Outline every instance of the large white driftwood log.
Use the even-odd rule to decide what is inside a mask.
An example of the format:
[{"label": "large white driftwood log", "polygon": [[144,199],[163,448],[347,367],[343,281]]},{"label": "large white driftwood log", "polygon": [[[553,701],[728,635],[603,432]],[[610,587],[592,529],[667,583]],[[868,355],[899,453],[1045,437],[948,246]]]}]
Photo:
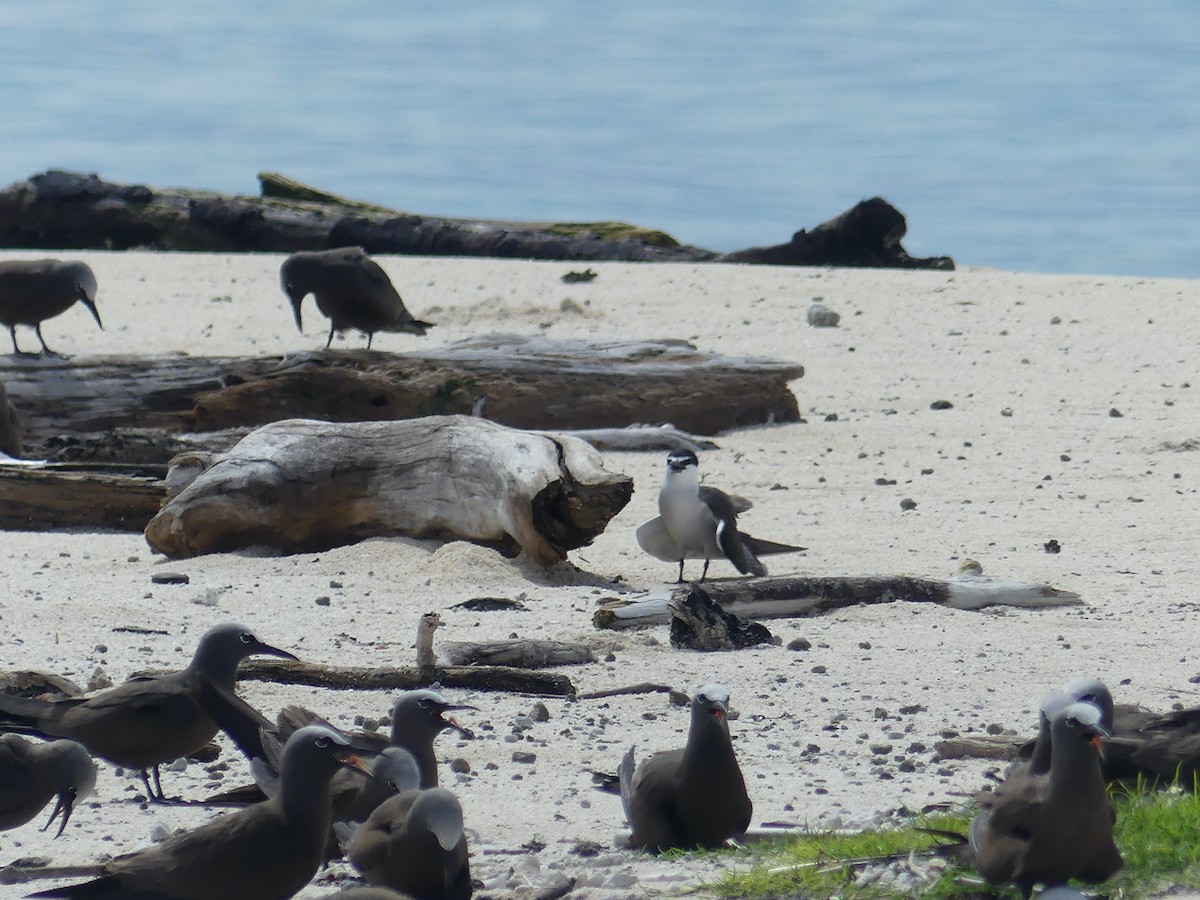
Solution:
[{"label": "large white driftwood log", "polygon": [[211,465],[168,501],[144,530],[152,549],[177,558],[260,545],[291,552],[346,544],[372,536],[394,535],[476,541],[514,554],[522,550],[547,564],[564,559],[568,550],[589,544],[632,496],[632,478],[604,471],[599,453],[584,441],[508,428],[486,420],[462,416],[438,416],[404,421],[344,423],[286,420],[262,427],[213,460]]},{"label": "large white driftwood log", "polygon": [[[907,576],[779,576],[706,582],[702,589],[726,611],[750,620],[813,616],[861,604],[901,601],[929,602],[964,610],[976,610],[995,605],[1041,608],[1082,603],[1079,594],[1046,585],[1003,581],[976,575],[957,575],[945,581]],[[682,601],[693,589],[688,583],[669,591],[646,595],[636,600],[617,600],[606,604],[594,613],[594,623],[597,628],[618,629],[668,623],[672,617],[672,604]]]}]

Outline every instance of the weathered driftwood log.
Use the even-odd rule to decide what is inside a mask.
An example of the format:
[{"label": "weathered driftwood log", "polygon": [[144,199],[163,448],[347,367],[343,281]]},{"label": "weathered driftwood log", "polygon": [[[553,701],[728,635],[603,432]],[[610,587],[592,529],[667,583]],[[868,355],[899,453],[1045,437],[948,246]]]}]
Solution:
[{"label": "weathered driftwood log", "polygon": [[633,479],[604,470],[598,453],[588,444],[568,438],[555,439],[460,415],[396,422],[329,423],[300,420],[277,421],[250,434],[163,506],[146,528],[146,538],[154,550],[176,558],[262,545],[288,551],[343,545],[372,536],[395,535],[475,541],[513,554],[522,550],[547,563],[562,560],[568,551],[589,544],[630,499]]},{"label": "weathered driftwood log", "polygon": [[64,249],[126,249],[138,246],[166,250],[235,252],[316,250],[358,244],[371,253],[472,256],[569,260],[672,261],[733,261],[799,265],[831,265],[954,268],[949,258],[913,259],[898,244],[905,231],[904,216],[877,197],[808,232],[798,232],[789,244],[723,255],[701,248],[681,244],[667,233],[617,222],[559,223],[453,219],[401,212],[337,196],[270,173],[260,174],[262,197],[224,195],[209,191],[116,184],[88,174],[49,171],[0,189],[0,246]]},{"label": "weathered driftwood log", "polygon": [[287,684],[295,684],[341,690],[373,690],[412,689],[436,684],[485,691],[496,691],[544,696],[575,696],[575,687],[567,675],[500,666],[440,666],[431,668],[409,667],[361,667],[327,666],[299,661],[252,659],[243,662],[238,671],[238,678]]},{"label": "weathered driftwood log", "polygon": [[670,643],[674,648],[707,651],[737,649],[775,642],[771,632],[760,623],[747,621],[719,606],[702,587],[694,583],[683,597],[673,596],[669,603],[671,617],[670,628]]},{"label": "weathered driftwood log", "polygon": [[80,696],[84,693],[81,687],[68,679],[54,674],[28,670],[14,670],[10,671],[0,671],[0,694],[30,698],[46,696],[58,696],[73,697]]},{"label": "weathered driftwood log", "polygon": [[487,642],[443,642],[438,645],[438,656],[451,666],[493,665],[537,669],[555,666],[580,664],[595,661],[590,649],[580,644],[554,640],[518,639]]},{"label": "weathered driftwood log", "polygon": [[716,449],[720,446],[709,440],[680,430],[671,425],[630,425],[622,428],[605,428],[565,430],[558,433],[578,438],[601,450],[640,451],[661,451],[688,450],[694,453]]},{"label": "weathered driftwood log", "polygon": [[482,406],[483,417],[515,427],[552,430],[617,427],[650,422],[667,422],[706,435],[742,426],[799,420],[799,408],[787,384],[803,375],[802,365],[778,360],[725,357],[701,351],[683,341],[604,342],[560,341],[509,335],[492,335],[403,355],[364,351],[334,351],[252,359],[191,357],[126,357],[25,361],[0,355],[0,376],[24,420],[30,456],[38,452],[38,436],[156,427],[169,432],[212,432],[299,417],[337,421],[395,420],[438,414],[467,414]]},{"label": "weathered driftwood log", "polygon": [[[812,616],[861,604],[901,601],[935,603],[959,609],[977,610],[994,604],[1035,608],[1071,605],[1082,602],[1078,594],[1044,585],[999,581],[978,576],[956,576],[948,580],[925,579],[908,576],[825,577],[769,576],[706,583],[704,589],[714,601],[727,611],[753,620]],[[617,629],[665,623],[671,620],[671,604],[687,596],[692,586],[685,585],[666,592],[650,595],[636,601],[618,600],[607,603],[594,613],[594,623],[597,628]]]},{"label": "weathered driftwood log", "polygon": [[1016,758],[1024,745],[1028,742],[1028,738],[1015,735],[1000,735],[976,734],[944,739],[935,743],[935,751],[944,759],[979,758],[1007,760]]},{"label": "weathered driftwood log", "polygon": [[157,512],[165,496],[162,474],[140,474],[147,471],[145,467],[61,464],[42,467],[0,465],[0,530],[23,530],[38,531],[68,528],[109,529],[140,532]]},{"label": "weathered driftwood log", "polygon": [[825,265],[851,267],[879,267],[954,270],[953,260],[948,257],[915,258],[910,256],[899,243],[908,229],[903,214],[881,198],[876,197],[857,204],[849,210],[809,231],[805,229],[795,233],[789,242],[769,247],[751,248],[727,254],[723,261],[780,265]]}]

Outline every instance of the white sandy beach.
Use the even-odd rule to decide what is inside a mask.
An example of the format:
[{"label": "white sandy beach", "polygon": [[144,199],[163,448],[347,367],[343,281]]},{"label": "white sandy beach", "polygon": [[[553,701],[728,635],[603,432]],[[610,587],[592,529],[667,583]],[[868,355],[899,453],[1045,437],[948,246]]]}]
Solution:
[{"label": "white sandy beach", "polygon": [[[784,642],[805,636],[808,652],[775,647],[705,654],[670,649],[665,626],[637,632],[599,632],[590,623],[596,601],[623,591],[660,590],[675,578],[675,566],[645,556],[634,541],[635,527],[654,514],[665,454],[606,453],[606,466],[635,478],[634,498],[597,541],[548,574],[474,545],[382,538],[314,555],[225,554],[171,562],[153,554],[139,534],[6,533],[0,613],[8,638],[2,666],[59,672],[85,684],[99,668],[115,682],[140,669],[184,666],[204,629],[230,618],[307,660],[352,665],[410,665],[418,616],[438,610],[448,641],[524,636],[580,640],[615,658],[566,670],[581,692],[651,680],[687,690],[712,679],[728,685],[739,717],[731,727],[759,821],[855,826],[977,789],[988,762],[939,760],[933,748],[943,730],[1032,729],[1038,697],[1073,674],[1101,673],[1121,699],[1161,709],[1200,702],[1190,680],[1200,672],[1193,590],[1200,567],[1200,454],[1200,285],[1188,281],[1032,275],[969,269],[946,273],[688,265],[591,264],[600,276],[591,284],[563,285],[566,263],[380,257],[412,313],[438,324],[426,338],[379,333],[374,349],[404,351],[496,331],[584,338],[686,338],[704,350],[798,361],[807,374],[792,385],[807,422],[726,433],[700,461],[705,481],[756,501],[741,523],[753,535],[808,546],[806,555],[768,558],[771,573],[950,575],[969,557],[997,578],[1046,583],[1082,594],[1084,605],[1060,609],[963,611],[903,602],[767,624]],[[623,823],[619,799],[592,789],[591,770],[612,771],[631,742],[641,754],[682,744],[688,716],[661,694],[575,702],[545,700],[552,718],[507,741],[517,716],[530,712],[534,699],[453,691],[477,740],[440,739],[441,759],[466,758],[471,774],[441,776],[461,797],[472,836],[472,870],[492,894],[546,881],[551,869],[580,879],[573,897],[634,897],[707,879],[740,860],[663,860],[610,848]],[[51,347],[67,354],[265,355],[321,348],[327,325],[309,299],[299,335],[276,277],[282,256],[130,253],[54,254],[88,261],[97,275],[103,332],[79,306],[42,328]],[[139,804],[140,782],[103,764],[97,793],[56,842],[32,824],[0,835],[0,863],[37,855],[57,865],[80,864],[147,845],[156,826],[192,827],[218,811]],[[342,725],[387,715],[391,696],[242,682],[240,692],[270,718],[285,703],[303,703]],[[166,790],[193,799],[249,780],[246,764],[227,741],[219,764],[164,773]],[[474,596],[522,597],[530,611],[471,613],[451,607]],[[840,328],[810,329],[804,313],[816,296],[842,315]],[[318,897],[353,873],[342,861],[299,896]],[[188,574],[188,586],[152,585],[150,576],[164,569]],[[605,846],[599,858],[571,853],[581,840]],[[113,631],[127,625],[166,630],[168,637]],[[733,567],[718,561],[709,575],[731,578]],[[533,764],[513,762],[513,751],[534,751]],[[19,331],[24,348],[37,346],[31,331]],[[0,885],[3,898],[30,888]],[[352,334],[334,346],[365,346]],[[216,606],[195,602],[216,591]]]}]

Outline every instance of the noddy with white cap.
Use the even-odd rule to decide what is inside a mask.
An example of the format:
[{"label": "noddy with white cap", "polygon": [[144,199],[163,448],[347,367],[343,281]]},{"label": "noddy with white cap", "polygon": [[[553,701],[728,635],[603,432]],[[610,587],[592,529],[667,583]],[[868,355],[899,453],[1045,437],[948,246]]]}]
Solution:
[{"label": "noddy with white cap", "polygon": [[0,830],[15,828],[30,821],[55,797],[57,802],[43,830],[47,829],[61,813],[62,819],[55,837],[62,835],[76,803],[94,792],[97,773],[95,764],[85,747],[73,741],[61,740],[44,743],[33,743],[15,734],[0,735]]},{"label": "noddy with white cap", "polygon": [[802,551],[807,548],[758,539],[738,531],[737,515],[752,506],[749,501],[731,496],[716,488],[700,484],[698,457],[691,450],[675,450],[668,455],[666,475],[658,499],[660,515],[646,522],[637,529],[636,538],[643,550],[661,560],[679,564],[678,583],[683,581],[684,560],[689,559],[704,559],[700,582],[704,580],[712,559],[727,558],[741,574],[766,575],[767,571],[758,556]]},{"label": "noddy with white cap", "polygon": [[306,886],[320,867],[330,821],[329,780],[342,765],[363,766],[359,752],[343,734],[321,726],[309,726],[293,734],[283,749],[280,792],[268,801],[224,815],[204,825],[106,865],[105,874],[95,880],[47,890],[27,896],[63,898],[85,897],[94,900],[205,898],[287,900]]},{"label": "noddy with white cap", "polygon": [[395,888],[420,900],[467,900],[472,894],[467,841],[464,833],[462,808],[456,797],[447,789],[437,787],[424,790],[409,791],[384,800],[355,831],[346,848],[347,857],[369,883]]},{"label": "noddy with white cap", "polygon": [[633,747],[626,753],[618,769],[622,802],[632,832],[631,843],[636,847],[658,852],[673,848],[720,848],[730,839],[742,836],[751,823],[752,807],[732,744],[728,724],[729,692],[723,685],[710,683],[699,686],[690,703],[691,721],[685,748],[657,753],[642,762],[635,772]]},{"label": "noddy with white cap", "polygon": [[1121,868],[1124,862],[1113,841],[1114,812],[1101,773],[1099,751],[1101,738],[1107,734],[1099,711],[1093,704],[1074,702],[1059,710],[1051,724],[1052,747],[1049,773],[1039,778],[1026,780],[1022,790],[999,791],[992,809],[979,813],[972,822],[969,841],[977,871],[992,885],[1015,884],[1028,898],[1037,883],[1052,887],[1076,878],[1090,882],[1104,882]]},{"label": "noddy with white cap", "polygon": [[[159,764],[196,752],[217,734],[220,719],[234,716],[254,721],[256,727],[271,728],[270,723],[235,694],[236,673],[240,661],[256,653],[294,659],[293,654],[261,642],[244,626],[227,622],[210,629],[201,639],[189,665],[181,670],[158,675],[136,677],[91,697],[42,700],[0,695],[0,730],[77,740],[93,754],[118,765],[138,769],[151,799],[165,800],[160,781]],[[151,788],[148,769],[153,768],[155,790]]]},{"label": "noddy with white cap", "polygon": [[20,324],[34,327],[44,355],[60,356],[47,346],[41,331],[41,323],[66,311],[78,302],[84,305],[103,329],[95,303],[97,284],[92,270],[84,262],[44,259],[40,260],[0,260],[0,322],[9,328],[14,354],[22,356],[38,355],[21,351],[17,343],[15,327]]},{"label": "noddy with white cap", "polygon": [[314,295],[318,309],[331,323],[326,349],[330,347],[335,332],[354,329],[367,334],[369,350],[376,332],[403,332],[422,336],[433,324],[415,319],[408,311],[384,270],[359,247],[344,247],[321,251],[302,251],[293,254],[283,262],[280,272],[281,285],[292,306],[298,330],[302,331],[301,304],[308,293]]}]

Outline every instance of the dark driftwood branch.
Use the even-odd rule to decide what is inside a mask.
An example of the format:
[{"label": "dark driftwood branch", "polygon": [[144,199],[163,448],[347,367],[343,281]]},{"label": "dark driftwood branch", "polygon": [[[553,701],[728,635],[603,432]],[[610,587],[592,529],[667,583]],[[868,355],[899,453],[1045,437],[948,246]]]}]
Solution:
[{"label": "dark driftwood branch", "polygon": [[327,423],[304,420],[281,421],[258,429],[221,456],[164,505],[146,527],[146,539],[154,550],[176,558],[262,545],[290,552],[349,544],[372,536],[402,535],[447,540],[467,540],[552,563],[564,559],[568,551],[589,544],[629,500],[633,487],[630,477],[605,471],[598,453],[588,444],[569,438],[556,439],[463,416],[436,417],[396,422]]},{"label": "dark driftwood branch", "polygon": [[544,696],[575,696],[575,687],[566,675],[498,666],[442,666],[425,669],[412,667],[360,667],[326,666],[301,661],[252,659],[242,663],[238,671],[238,678],[288,684],[295,684],[341,690],[374,690],[413,689],[437,683],[447,687],[457,687],[485,691],[496,691]]},{"label": "dark driftwood branch", "polygon": [[[780,576],[705,583],[704,591],[724,609],[741,617],[754,620],[812,616],[861,604],[900,601],[936,603],[954,608],[976,610],[992,605],[1006,605],[1036,608],[1077,604],[1081,602],[1078,594],[1043,585],[1000,581],[974,576],[960,576],[947,580],[926,579],[907,576],[827,577]],[[686,598],[692,587],[685,585],[673,590],[634,601],[616,600],[595,611],[595,627],[615,629],[667,623],[671,618],[671,604]]]},{"label": "dark driftwood branch", "polygon": [[673,596],[670,602],[671,621],[670,628],[670,642],[674,648],[707,651],[737,649],[775,642],[770,631],[760,623],[747,621],[729,612],[716,603],[706,591],[694,583],[684,596]]},{"label": "dark driftwood branch", "polygon": [[487,642],[443,642],[438,645],[438,655],[452,666],[493,665],[537,669],[555,666],[580,664],[596,661],[591,650],[580,644],[554,640],[519,639]]},{"label": "dark driftwood branch", "polygon": [[66,528],[111,529],[139,532],[157,512],[166,494],[161,478],[115,472],[112,467],[62,466],[40,468],[0,466],[0,530],[28,530],[37,531]]},{"label": "dark driftwood branch", "polygon": [[683,341],[560,341],[511,335],[492,335],[403,355],[364,351],[331,351],[252,359],[208,357],[120,357],[28,362],[0,355],[0,377],[23,420],[30,456],[47,451],[46,436],[157,428],[168,434],[251,427],[296,417],[338,421],[399,420],[437,414],[470,414],[482,404],[482,417],[514,427],[558,431],[668,422],[694,433],[711,434],[742,426],[799,420],[799,409],[788,385],[805,372],[800,364],[777,360],[727,357],[701,351]]},{"label": "dark driftwood branch", "polygon": [[206,191],[117,184],[89,175],[51,170],[0,189],[0,245],[15,247],[119,249],[142,247],[170,250],[289,252],[359,244],[372,253],[506,257],[566,260],[703,261],[724,260],[778,264],[954,268],[949,258],[918,259],[909,256],[898,243],[906,228],[903,215],[878,197],[864,202],[812,230],[797,232],[789,243],[769,248],[753,248],[724,256],[705,249],[683,245],[663,232],[616,222],[582,223],[547,223],[452,219],[407,213],[346,199],[270,173],[260,175],[263,197],[232,196]]},{"label": "dark driftwood branch", "polygon": [[647,682],[623,687],[606,689],[578,694],[577,699],[581,700],[606,698],[615,696],[636,695],[651,693],[671,693],[674,689],[667,685]]}]

